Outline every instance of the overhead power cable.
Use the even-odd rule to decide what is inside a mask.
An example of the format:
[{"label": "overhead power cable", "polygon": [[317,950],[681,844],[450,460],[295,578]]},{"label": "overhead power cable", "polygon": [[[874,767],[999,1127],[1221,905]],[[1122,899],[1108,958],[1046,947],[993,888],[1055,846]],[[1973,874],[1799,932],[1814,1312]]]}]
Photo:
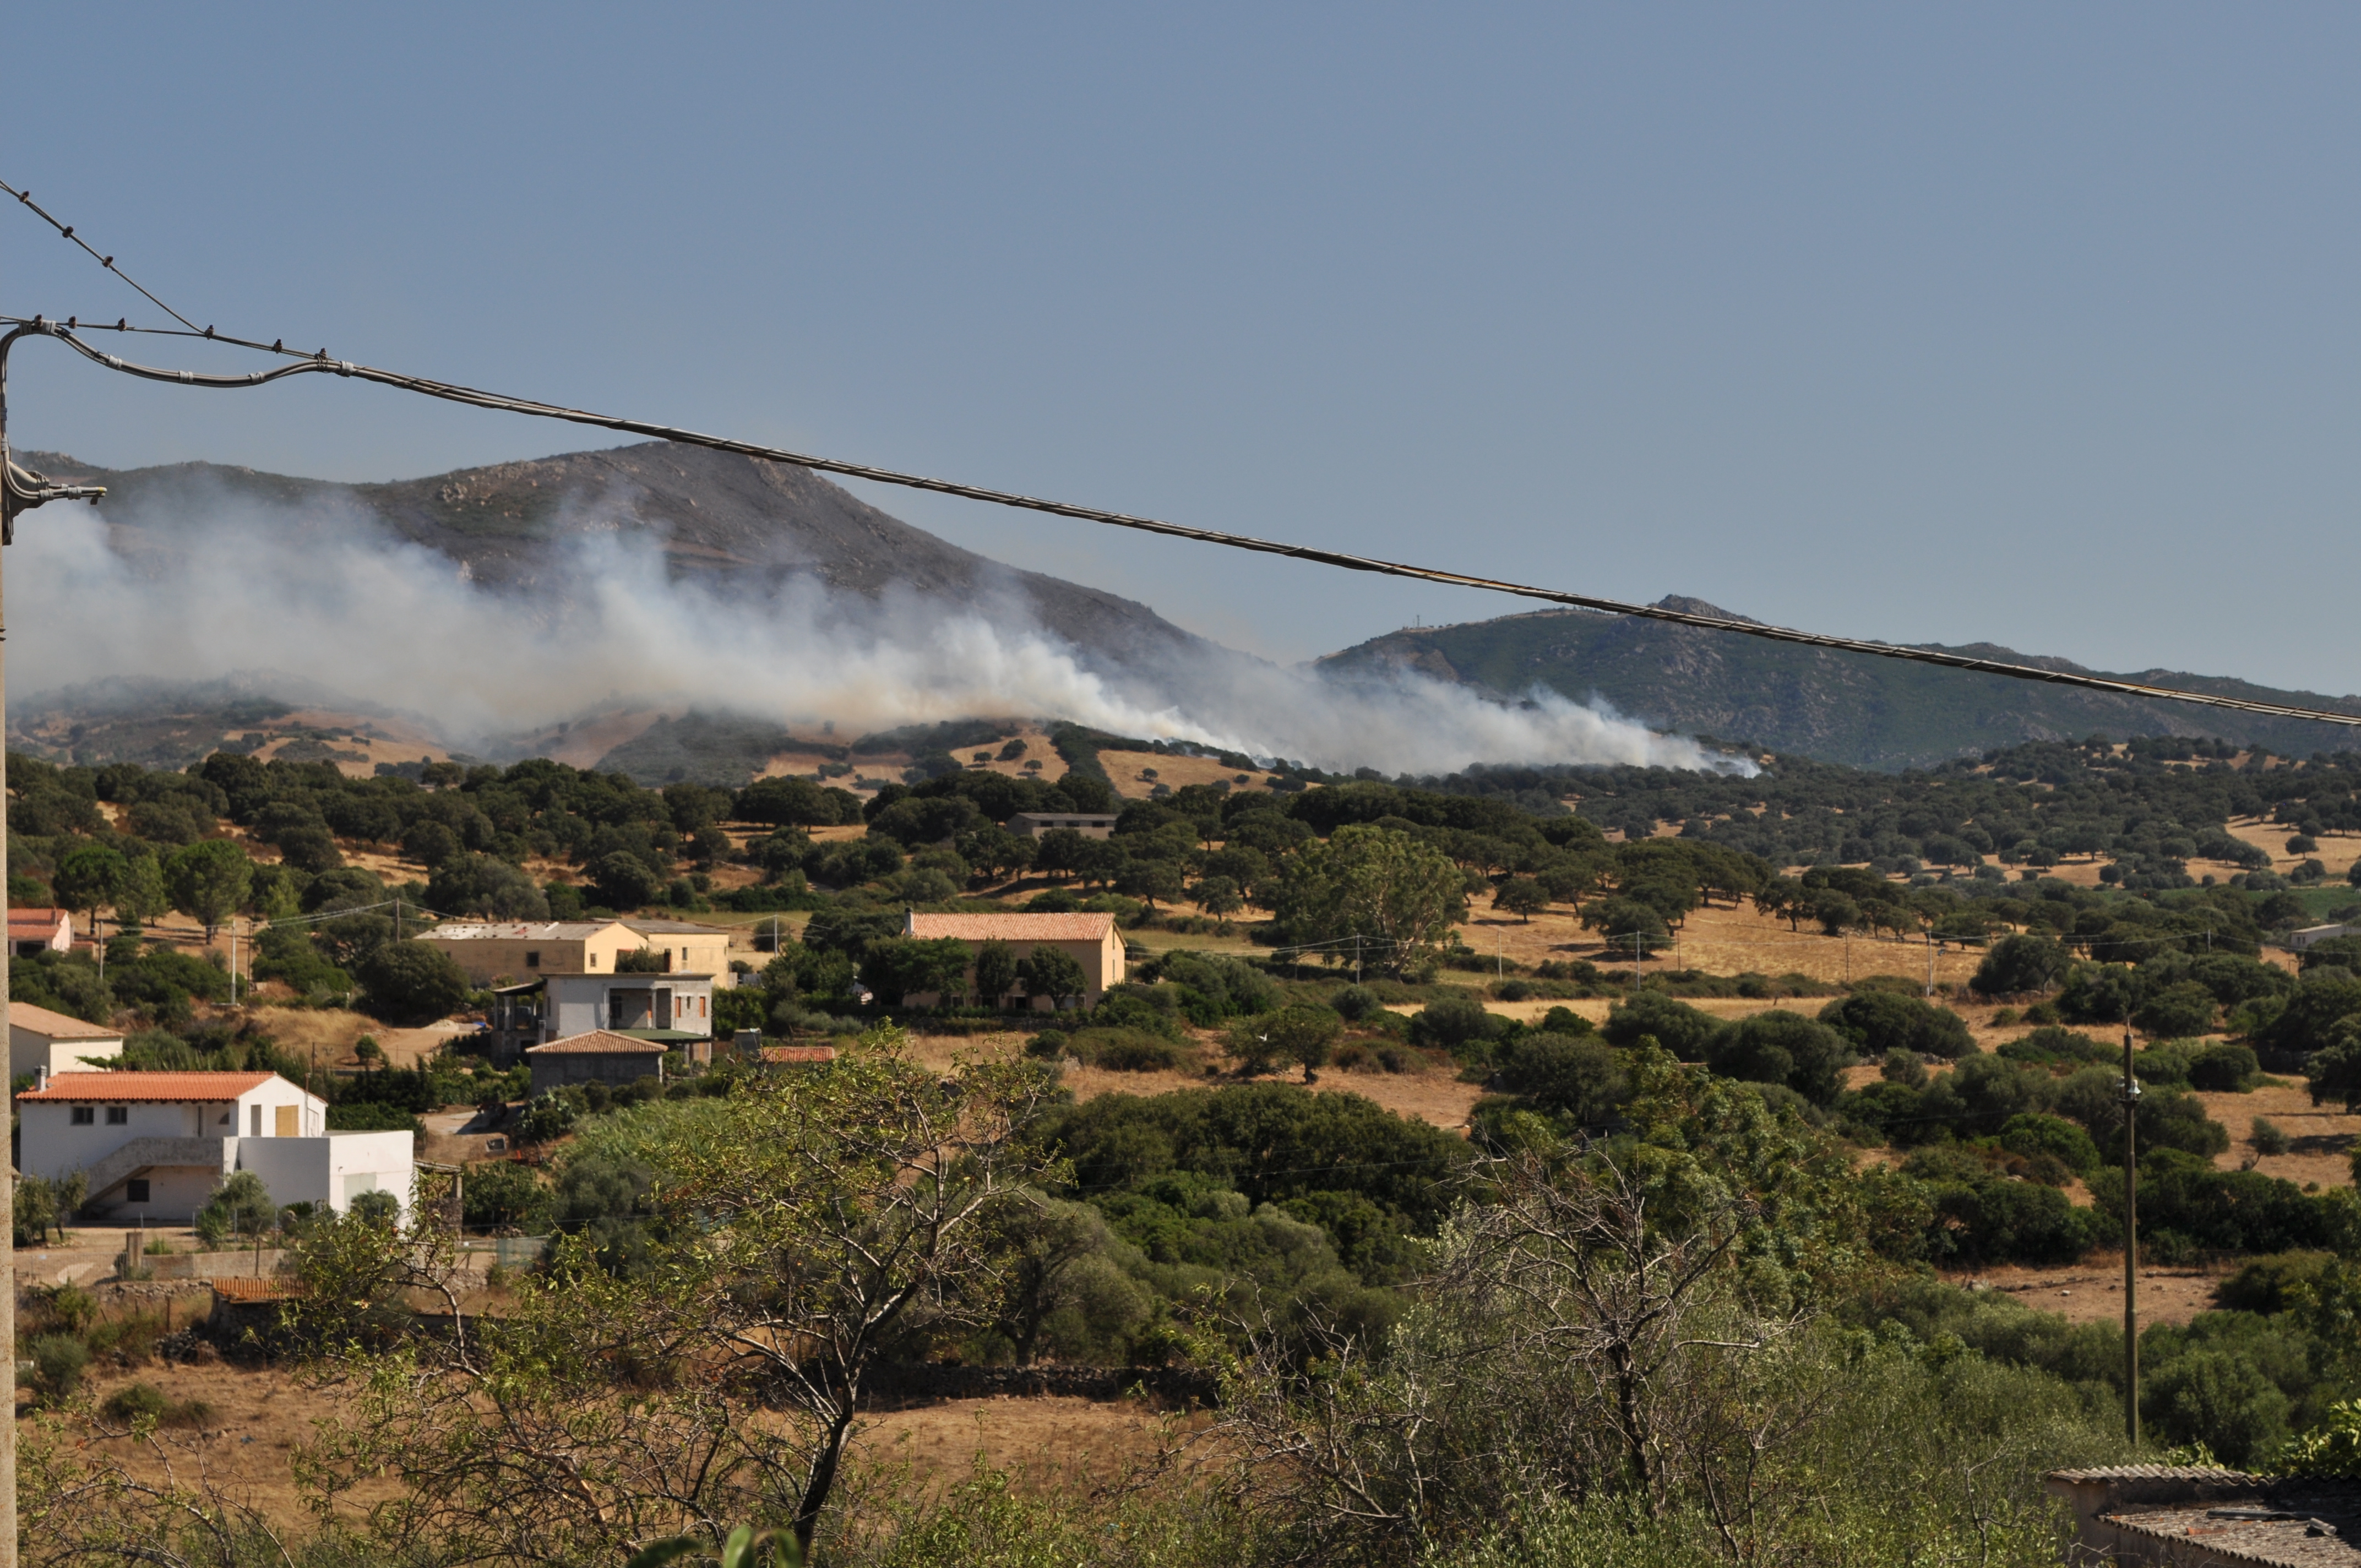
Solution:
[{"label": "overhead power cable", "polygon": [[0,181],[0,191],[11,196],[100,263],[103,268],[114,273],[152,303],[192,332],[198,331],[193,323],[166,304],[116,267],[114,257],[103,255],[77,235],[73,226],[65,225],[34,202],[28,190],[20,191]]},{"label": "overhead power cable", "polygon": [[[1829,636],[1741,619],[1637,603],[1216,531],[781,449],[679,428],[486,391],[329,357],[324,347],[308,356],[276,340],[269,344],[198,328],[135,283],[131,284],[188,329],[183,334],[285,356],[293,362],[272,370],[235,376],[147,366],[103,351],[82,340],[78,317],[60,324],[42,318],[1,317],[58,338],[89,359],[115,371],[155,381],[218,389],[257,387],[300,374],[334,374],[478,408],[566,422],[800,466],[807,469],[1205,543],[1307,561],[1343,569],[1488,591],[1576,608],[1799,645],[2142,698],[2167,700],[2272,717],[2361,728],[2361,716],[1988,659],[1936,649]],[[24,194],[0,184],[119,276],[126,276]],[[137,331],[120,319],[110,331]]]}]

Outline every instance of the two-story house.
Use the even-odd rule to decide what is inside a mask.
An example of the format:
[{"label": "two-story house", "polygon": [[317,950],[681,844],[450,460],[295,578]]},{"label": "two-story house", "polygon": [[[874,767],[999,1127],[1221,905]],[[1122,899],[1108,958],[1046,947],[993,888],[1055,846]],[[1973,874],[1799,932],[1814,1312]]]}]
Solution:
[{"label": "two-story house", "polygon": [[620,919],[608,922],[449,923],[423,938],[444,946],[473,981],[490,986],[495,994],[487,1042],[495,1063],[510,1065],[537,1046],[579,1035],[610,1031],[671,1045],[710,1044],[715,985],[728,983],[728,930],[684,922]]},{"label": "two-story house", "polygon": [[413,1173],[412,1135],[401,1132],[329,1132],[324,1101],[276,1074],[258,1072],[48,1071],[41,1069],[34,1088],[18,1095],[20,1169],[55,1181],[81,1170],[90,1183],[82,1212],[185,1223],[234,1170],[253,1170],[275,1201],[343,1212],[362,1191],[390,1190],[407,1211]]}]

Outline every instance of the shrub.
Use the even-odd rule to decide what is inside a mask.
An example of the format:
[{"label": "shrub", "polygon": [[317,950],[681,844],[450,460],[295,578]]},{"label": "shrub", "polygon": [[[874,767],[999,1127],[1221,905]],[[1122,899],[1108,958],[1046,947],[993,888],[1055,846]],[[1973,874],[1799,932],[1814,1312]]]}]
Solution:
[{"label": "shrub", "polygon": [[1861,1053],[1876,1057],[1897,1047],[1926,1057],[1955,1059],[1977,1049],[1966,1021],[1951,1011],[1915,998],[1883,991],[1861,991],[1829,1003],[1819,1014],[1819,1020],[1845,1036]]},{"label": "shrub", "polygon": [[1841,1087],[1840,1072],[1853,1058],[1852,1047],[1838,1031],[1799,1014],[1773,1009],[1730,1024],[1715,1035],[1706,1047],[1708,1064],[1719,1074],[1745,1080],[1784,1085],[1817,1105],[1833,1103]]},{"label": "shrub", "polygon": [[2070,959],[2065,948],[2054,939],[2028,935],[2015,935],[1999,939],[1987,953],[1969,984],[1980,994],[1995,995],[2043,991],[2058,983],[2067,972]]},{"label": "shrub", "polygon": [[2086,1178],[2100,1168],[2100,1156],[2094,1142],[2083,1128],[2070,1121],[2043,1113],[2015,1114],[2000,1129],[2000,1146],[2008,1152],[2026,1157],[2047,1156],[2059,1160],[2069,1170]]},{"label": "shrub", "polygon": [[1083,1029],[1067,1037],[1064,1051],[1091,1065],[1115,1071],[1179,1070],[1194,1063],[1197,1054],[1194,1047],[1136,1027],[1102,1026]]},{"label": "shrub", "polygon": [[1908,1089],[1922,1089],[1928,1080],[1928,1074],[1922,1058],[1914,1052],[1895,1047],[1885,1053],[1881,1064],[1881,1078],[1883,1081],[1900,1084]]},{"label": "shrub", "polygon": [[2286,1131],[2267,1118],[2257,1115],[2251,1122],[2249,1141],[2258,1155],[2265,1157],[2285,1155],[2292,1147],[2292,1139]]},{"label": "shrub", "polygon": [[1475,998],[1462,993],[1450,993],[1433,1002],[1412,1017],[1411,1037],[1413,1044],[1438,1047],[1458,1056],[1473,1044],[1488,1038],[1495,1020]]},{"label": "shrub", "polygon": [[1537,1109],[1562,1114],[1580,1124],[1595,1125],[1610,1120],[1629,1095],[1629,1082],[1620,1054],[1595,1036],[1571,1036],[1536,1032],[1521,1035],[1500,1047],[1491,1086],[1531,1102]]},{"label": "shrub", "polygon": [[384,943],[358,963],[357,976],[364,990],[368,1012],[389,1022],[418,1027],[451,1014],[466,1003],[470,990],[465,975],[448,951],[437,945],[415,940]]},{"label": "shrub", "polygon": [[1376,993],[1364,985],[1346,985],[1330,999],[1329,1006],[1346,1021],[1356,1022],[1374,1014],[1384,1011],[1383,1004]]},{"label": "shrub", "polygon": [[201,1427],[213,1414],[212,1407],[201,1398],[177,1402],[145,1381],[137,1381],[112,1393],[101,1407],[102,1414],[109,1420],[128,1424],[142,1418],[152,1420],[160,1426]]},{"label": "shrub", "polygon": [[2188,1078],[2193,1089],[2208,1091],[2236,1091],[2247,1089],[2260,1074],[2256,1052],[2243,1044],[2217,1043],[2200,1049],[2191,1060]]},{"label": "shrub", "polygon": [[2334,1254],[2323,1251],[2298,1251],[2274,1254],[2251,1259],[2215,1288],[2215,1299],[2223,1309],[2268,1315],[2283,1312],[2301,1304],[2312,1284],[2336,1261]]},{"label": "shrub", "polygon": [[2193,981],[2183,981],[2163,987],[2142,1001],[2133,1012],[2134,1024],[2151,1037],[2179,1038],[2204,1034],[2213,1027],[2217,1010],[2217,1002],[2209,988]]},{"label": "shrub", "polygon": [[546,1091],[531,1100],[517,1114],[514,1131],[520,1139],[529,1144],[555,1140],[570,1130],[576,1119],[576,1110],[571,1102],[553,1091]]},{"label": "shrub", "polygon": [[46,1401],[54,1404],[69,1399],[77,1389],[90,1359],[90,1350],[80,1338],[60,1332],[37,1336],[28,1347],[35,1387]]},{"label": "shrub", "polygon": [[1612,1008],[1600,1032],[1611,1044],[1628,1048],[1643,1036],[1653,1036],[1662,1047],[1682,1060],[1703,1060],[1708,1044],[1721,1026],[1712,1016],[1661,992],[1642,989],[1623,1004]]}]

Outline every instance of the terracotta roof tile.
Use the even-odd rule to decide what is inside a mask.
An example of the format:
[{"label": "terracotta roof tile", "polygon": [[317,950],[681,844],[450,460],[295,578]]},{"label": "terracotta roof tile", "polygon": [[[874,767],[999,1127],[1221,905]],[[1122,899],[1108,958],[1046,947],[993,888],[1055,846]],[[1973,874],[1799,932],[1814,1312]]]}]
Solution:
[{"label": "terracotta roof tile", "polygon": [[56,1073],[44,1089],[26,1091],[16,1097],[21,1102],[225,1102],[273,1080],[275,1074],[257,1072],[149,1071],[118,1070]]},{"label": "terracotta roof tile", "polygon": [[954,938],[969,941],[1056,942],[1102,941],[1115,930],[1115,916],[1105,913],[1077,913],[932,914],[913,912],[907,918],[908,935],[922,938]]},{"label": "terracotta roof tile", "polygon": [[28,1003],[12,1001],[9,1005],[10,1025],[59,1039],[89,1040],[99,1039],[120,1040],[126,1037],[123,1031],[90,1023]]},{"label": "terracotta roof tile", "polygon": [[837,1059],[838,1052],[834,1046],[773,1046],[760,1048],[760,1060],[766,1065],[785,1065],[803,1063],[828,1063]]},{"label": "terracotta roof tile", "polygon": [[46,935],[53,934],[59,926],[68,917],[65,911],[58,907],[10,907],[7,923],[12,934],[22,931]]},{"label": "terracotta roof tile", "polygon": [[566,1037],[527,1048],[525,1055],[563,1054],[631,1054],[660,1057],[668,1053],[670,1047],[664,1044],[603,1030],[598,1030]]}]

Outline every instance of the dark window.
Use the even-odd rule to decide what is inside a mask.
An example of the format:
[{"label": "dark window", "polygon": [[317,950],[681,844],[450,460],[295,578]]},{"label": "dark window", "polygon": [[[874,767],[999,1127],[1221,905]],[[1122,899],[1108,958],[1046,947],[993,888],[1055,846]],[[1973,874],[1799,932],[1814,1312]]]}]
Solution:
[{"label": "dark window", "polygon": [[127,1106],[110,1106],[106,1108],[105,1121],[108,1125],[121,1125],[127,1124],[128,1115]]},{"label": "dark window", "polygon": [[525,967],[532,969],[537,969],[541,962],[541,953],[537,950],[528,950],[525,954]]},{"label": "dark window", "polygon": [[72,1106],[70,1111],[70,1123],[74,1125],[91,1125],[95,1124],[95,1107],[86,1106]]},{"label": "dark window", "polygon": [[126,1199],[127,1202],[143,1204],[150,1201],[150,1181],[146,1179],[132,1179],[126,1183]]}]

